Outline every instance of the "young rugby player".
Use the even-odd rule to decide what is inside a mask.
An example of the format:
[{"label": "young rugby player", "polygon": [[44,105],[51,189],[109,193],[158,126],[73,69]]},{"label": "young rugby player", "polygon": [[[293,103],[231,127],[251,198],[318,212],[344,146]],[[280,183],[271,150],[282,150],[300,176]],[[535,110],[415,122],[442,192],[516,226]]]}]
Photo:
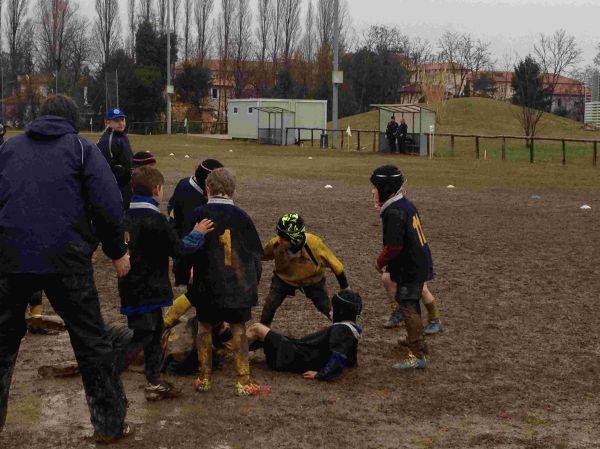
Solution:
[{"label": "young rugby player", "polygon": [[120,312],[127,316],[129,328],[134,330],[133,340],[130,346],[143,346],[145,371],[148,384],[145,388],[145,395],[147,400],[157,400],[173,397],[178,393],[171,384],[159,378],[163,360],[161,342],[163,331],[162,307],[171,306],[173,295],[169,278],[169,257],[176,257],[186,253],[192,253],[203,245],[204,235],[212,231],[213,225],[210,220],[201,220],[190,234],[180,241],[176,234],[158,207],[162,199],[164,179],[161,173],[155,168],[144,166],[133,171],[132,185],[134,194],[130,207],[126,212],[124,222],[131,260],[131,269],[127,276],[119,280],[119,290],[122,306]]},{"label": "young rugby player", "polygon": [[373,186],[372,192],[376,203],[379,207],[383,225],[383,248],[376,261],[376,269],[381,272],[387,267],[391,280],[396,283],[395,297],[406,324],[408,353],[404,360],[393,366],[399,369],[424,368],[428,365],[424,353],[423,327],[420,311],[420,300],[425,282],[431,279],[433,270],[431,253],[424,234],[417,209],[403,194],[405,178],[396,166],[389,165],[376,168],[370,179]]},{"label": "young rugby player", "polygon": [[332,325],[318,332],[299,339],[294,339],[278,333],[259,323],[250,326],[247,333],[249,341],[253,342],[258,341],[262,342],[268,366],[272,369],[279,371],[287,371],[303,373],[303,377],[307,379],[328,380],[339,374],[345,367],[354,367],[357,362],[357,348],[362,334],[362,330],[356,321],[362,310],[362,300],[358,294],[347,290],[337,293],[332,299]]},{"label": "young rugby player", "polygon": [[263,261],[275,260],[275,266],[269,293],[265,301],[260,320],[261,324],[270,327],[277,310],[288,296],[294,296],[297,290],[302,291],[322,314],[329,318],[331,308],[329,298],[325,286],[325,270],[329,267],[335,274],[341,290],[345,290],[349,288],[343,265],[338,259],[318,236],[306,232],[304,221],[297,213],[290,213],[282,216],[279,220],[276,227],[277,235],[265,245],[264,250]]},{"label": "young rugby player", "polygon": [[198,338],[197,342],[199,365],[199,370],[195,385],[197,391],[208,391],[211,386],[212,360],[212,329],[214,325],[223,321],[230,323],[232,334],[231,344],[237,375],[235,389],[236,395],[243,396],[255,394],[261,389],[258,385],[250,383],[250,374],[245,324],[251,317],[251,308],[257,304],[258,298],[257,288],[261,274],[261,257],[263,253],[260,238],[250,217],[241,209],[234,205],[233,198],[236,183],[234,177],[226,168],[218,168],[210,173],[206,179],[207,204],[196,209],[193,214],[193,222],[196,223],[204,219],[211,219],[215,224],[215,231],[209,235],[203,248],[193,255],[193,268],[194,272],[192,290],[190,299],[196,308],[198,321]]}]

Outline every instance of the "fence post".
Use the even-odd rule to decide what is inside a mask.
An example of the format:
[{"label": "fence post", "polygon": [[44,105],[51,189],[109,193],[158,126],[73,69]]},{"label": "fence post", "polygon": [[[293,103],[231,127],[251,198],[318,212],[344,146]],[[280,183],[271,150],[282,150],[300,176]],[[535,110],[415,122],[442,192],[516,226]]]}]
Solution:
[{"label": "fence post", "polygon": [[531,138],[530,145],[530,163],[534,163],[534,142],[535,142],[534,138]]},{"label": "fence post", "polygon": [[593,146],[593,166],[596,167],[597,165],[597,141],[594,141]]},{"label": "fence post", "polygon": [[566,146],[565,139],[562,139],[562,165],[566,165]]},{"label": "fence post", "polygon": [[360,151],[360,131],[358,131],[357,140],[357,151]]},{"label": "fence post", "polygon": [[476,136],[476,159],[480,159],[480,145],[479,136]]},{"label": "fence post", "polygon": [[429,133],[426,134],[427,138],[427,156],[428,158],[431,157],[431,137]]},{"label": "fence post", "polygon": [[301,132],[300,128],[298,128],[298,132],[297,136],[298,136],[297,142],[297,146],[301,146]]},{"label": "fence post", "polygon": [[451,135],[451,155],[454,156],[455,154],[455,136],[453,135]]},{"label": "fence post", "polygon": [[503,161],[507,160],[506,159],[506,139],[504,136],[502,139],[502,156],[501,156]]},{"label": "fence post", "polygon": [[377,132],[373,132],[373,152],[376,152],[377,151],[376,144]]},{"label": "fence post", "polygon": [[[344,134],[346,134],[342,132],[341,134],[340,132],[341,136],[341,149],[343,149],[344,145]],[[334,131],[334,133],[336,132],[338,131]]]},{"label": "fence post", "polygon": [[311,128],[311,147],[314,147],[314,129]]}]

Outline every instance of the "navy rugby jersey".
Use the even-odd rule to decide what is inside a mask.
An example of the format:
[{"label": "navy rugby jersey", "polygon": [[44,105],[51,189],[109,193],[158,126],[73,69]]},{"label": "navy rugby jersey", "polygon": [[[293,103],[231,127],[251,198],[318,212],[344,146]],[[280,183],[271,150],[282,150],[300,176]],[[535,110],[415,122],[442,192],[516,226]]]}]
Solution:
[{"label": "navy rugby jersey", "polygon": [[402,196],[397,198],[391,199],[382,206],[381,215],[383,226],[383,246],[403,247],[401,253],[389,263],[387,270],[394,281],[404,283],[425,282],[433,278],[433,268],[431,252],[425,236],[417,209],[411,201]]},{"label": "navy rugby jersey", "polygon": [[169,201],[167,210],[176,231],[181,239],[191,227],[191,217],[194,209],[207,203],[207,199],[203,190],[193,177],[180,179]]},{"label": "navy rugby jersey", "polygon": [[219,198],[210,198],[207,204],[196,209],[193,213],[192,223],[196,223],[206,218],[214,222],[215,228],[213,232],[207,234],[204,247],[193,255],[193,290],[198,302],[222,309],[241,309],[255,306],[258,301],[257,286],[261,276],[261,261],[263,249],[259,236],[251,219],[243,210],[234,205],[232,200]]}]

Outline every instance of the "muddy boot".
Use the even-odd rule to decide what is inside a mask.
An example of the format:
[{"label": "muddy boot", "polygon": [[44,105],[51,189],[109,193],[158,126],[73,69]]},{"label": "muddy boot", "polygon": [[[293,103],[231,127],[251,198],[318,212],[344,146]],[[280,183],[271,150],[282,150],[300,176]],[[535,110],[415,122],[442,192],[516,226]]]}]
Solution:
[{"label": "muddy boot", "polygon": [[211,386],[210,380],[212,372],[212,331],[199,333],[197,337],[197,347],[199,367],[197,377],[194,383],[195,387],[198,392],[204,392],[210,390]]}]

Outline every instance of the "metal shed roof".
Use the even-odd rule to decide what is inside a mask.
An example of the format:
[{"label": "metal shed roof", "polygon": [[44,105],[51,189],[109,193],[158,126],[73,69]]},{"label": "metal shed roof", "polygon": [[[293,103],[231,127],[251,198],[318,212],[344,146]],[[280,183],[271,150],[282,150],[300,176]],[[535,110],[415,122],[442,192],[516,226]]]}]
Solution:
[{"label": "metal shed roof", "polygon": [[423,110],[430,112],[434,112],[433,110],[414,104],[371,104],[370,107],[394,113],[419,113]]},{"label": "metal shed roof", "polygon": [[253,108],[259,111],[269,113],[288,113],[295,114],[295,112],[279,107],[258,106]]}]

